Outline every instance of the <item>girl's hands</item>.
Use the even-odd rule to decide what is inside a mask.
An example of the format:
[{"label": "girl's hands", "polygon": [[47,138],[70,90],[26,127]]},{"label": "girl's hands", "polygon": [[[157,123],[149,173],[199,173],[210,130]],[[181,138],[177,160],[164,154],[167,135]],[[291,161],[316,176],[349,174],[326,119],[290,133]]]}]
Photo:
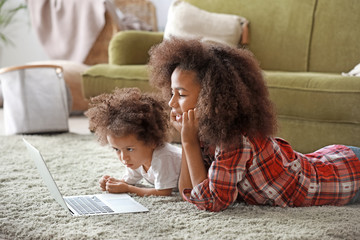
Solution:
[{"label": "girl's hands", "polygon": [[99,179],[99,181],[100,187],[102,191],[106,191],[106,183],[110,177],[111,176],[105,175],[103,176]]},{"label": "girl's hands", "polygon": [[200,144],[198,137],[198,123],[197,112],[195,108],[183,113],[182,118],[181,140],[183,149],[182,155],[182,159],[180,175],[179,182],[179,189],[181,193],[186,188],[192,188],[197,185],[204,181],[207,177],[207,170],[205,167],[201,151]]},{"label": "girl's hands", "polygon": [[129,186],[126,182],[122,180],[118,180],[113,178],[111,178],[107,181],[106,186],[106,191],[108,191],[110,193],[125,193],[129,192]]},{"label": "girl's hands", "polygon": [[102,176],[99,181],[100,187],[103,191],[107,191],[110,193],[123,193],[128,192],[128,185],[124,180],[120,180],[115,178],[113,178],[107,175]]},{"label": "girl's hands", "polygon": [[198,142],[198,119],[196,116],[196,109],[191,109],[186,112],[183,113],[182,118],[181,138],[183,143],[188,143],[192,144]]}]

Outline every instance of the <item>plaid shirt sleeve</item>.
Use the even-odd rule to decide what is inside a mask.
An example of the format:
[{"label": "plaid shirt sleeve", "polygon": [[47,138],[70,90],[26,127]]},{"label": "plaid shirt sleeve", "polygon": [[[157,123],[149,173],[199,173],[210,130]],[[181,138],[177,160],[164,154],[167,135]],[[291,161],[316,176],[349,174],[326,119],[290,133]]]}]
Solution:
[{"label": "plaid shirt sleeve", "polygon": [[196,205],[199,209],[213,211],[220,211],[225,209],[237,199],[238,194],[237,183],[244,177],[246,169],[245,170],[246,162],[250,160],[252,155],[251,148],[245,145],[244,148],[238,148],[231,151],[223,152],[219,150],[216,154],[216,160],[211,165],[208,171],[208,178],[192,189],[184,189],[183,195],[186,200]]}]

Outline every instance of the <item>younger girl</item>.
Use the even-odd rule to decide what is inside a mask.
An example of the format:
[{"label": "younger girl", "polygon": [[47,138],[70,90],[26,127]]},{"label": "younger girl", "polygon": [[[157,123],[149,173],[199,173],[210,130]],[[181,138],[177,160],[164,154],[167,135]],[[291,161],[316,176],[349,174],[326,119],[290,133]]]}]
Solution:
[{"label": "younger girl", "polygon": [[[103,94],[91,99],[91,107],[85,114],[89,119],[90,130],[94,131],[102,145],[108,144],[115,150],[117,155],[120,160],[126,167],[127,172],[122,179],[118,179],[105,175],[99,181],[101,189],[113,193],[134,193],[140,196],[153,195],[171,195],[173,189],[177,188],[178,180],[180,169],[181,153],[181,149],[166,142],[168,133],[168,117],[166,103],[154,95],[141,93],[139,89],[133,88],[129,89],[117,89],[111,94]],[[144,178],[155,187],[153,188],[142,188],[132,185]]]},{"label": "younger girl", "polygon": [[360,173],[359,148],[337,145],[328,146],[309,154],[302,154],[293,150],[289,143],[282,139],[272,137],[276,129],[275,116],[261,70],[249,51],[192,40],[182,40],[173,38],[165,41],[152,49],[150,61],[151,83],[161,89],[168,95],[172,124],[180,132],[183,151],[179,184],[179,189],[184,199],[194,204],[199,208],[214,211],[221,211],[237,200],[242,200],[249,204],[280,206],[344,205],[359,199]]}]

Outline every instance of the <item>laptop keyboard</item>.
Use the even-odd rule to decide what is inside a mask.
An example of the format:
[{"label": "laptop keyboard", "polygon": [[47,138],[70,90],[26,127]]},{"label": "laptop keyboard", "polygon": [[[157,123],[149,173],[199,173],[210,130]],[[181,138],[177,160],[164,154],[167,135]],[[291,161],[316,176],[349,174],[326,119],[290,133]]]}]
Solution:
[{"label": "laptop keyboard", "polygon": [[100,199],[95,196],[82,196],[80,197],[67,197],[65,200],[69,205],[81,215],[95,214],[106,213],[110,213],[114,212],[111,208],[105,205]]}]

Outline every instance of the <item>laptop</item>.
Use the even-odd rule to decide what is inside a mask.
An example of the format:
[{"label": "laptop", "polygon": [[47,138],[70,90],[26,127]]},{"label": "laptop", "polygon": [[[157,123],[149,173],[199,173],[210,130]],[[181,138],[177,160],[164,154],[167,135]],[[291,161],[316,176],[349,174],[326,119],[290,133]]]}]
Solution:
[{"label": "laptop", "polygon": [[104,194],[69,196],[63,196],[59,190],[56,183],[53,178],[39,150],[23,138],[23,140],[30,156],[34,161],[37,168],[52,197],[69,213],[74,216],[102,215],[109,214],[129,213],[138,212],[146,212],[149,210],[127,194],[109,194],[111,193]]}]

